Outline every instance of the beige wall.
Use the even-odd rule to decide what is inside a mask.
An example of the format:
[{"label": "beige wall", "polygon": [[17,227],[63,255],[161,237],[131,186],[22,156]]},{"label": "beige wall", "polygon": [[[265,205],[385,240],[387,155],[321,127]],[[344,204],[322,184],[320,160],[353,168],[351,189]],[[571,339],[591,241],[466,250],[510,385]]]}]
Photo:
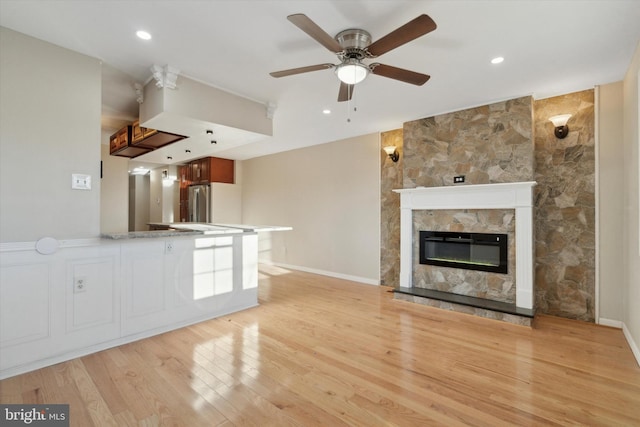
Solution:
[{"label": "beige wall", "polygon": [[625,284],[623,292],[624,316],[624,323],[635,344],[636,358],[640,359],[637,346],[640,345],[640,275],[639,198],[639,146],[640,120],[639,116],[640,104],[639,84],[640,76],[640,43],[639,43],[630,66],[623,81],[624,115],[623,123],[624,153],[624,195],[624,221],[625,279]]},{"label": "beige wall", "polygon": [[[98,236],[100,231],[100,132],[101,72],[100,61],[0,27],[0,192],[2,199],[0,206],[0,235],[3,242],[34,241],[45,236],[68,239]],[[71,189],[72,173],[91,175],[92,189],[88,191]]]},{"label": "beige wall", "polygon": [[129,175],[129,227],[128,231],[149,231],[148,223],[150,222],[150,174],[145,175]]},{"label": "beige wall", "polygon": [[128,231],[128,159],[122,157],[112,156],[109,153],[109,146],[106,144],[101,144],[103,176],[101,181],[100,196],[100,230],[104,233],[109,233],[124,232]]},{"label": "beige wall", "polygon": [[597,90],[598,154],[598,205],[599,251],[598,255],[599,265],[599,322],[606,324],[615,324],[622,321],[622,295],[624,279],[623,256],[623,217],[624,195],[621,190],[624,186],[624,172],[622,166],[624,162],[623,137],[623,115],[622,82],[600,86]]},{"label": "beige wall", "polygon": [[210,204],[211,222],[219,224],[240,224],[242,221],[242,186],[239,184],[217,183],[210,183]]},{"label": "beige wall", "polygon": [[163,196],[162,175],[162,171],[166,167],[159,167],[161,168],[152,169],[149,174],[149,215],[148,222],[162,222],[163,216]]},{"label": "beige wall", "polygon": [[261,236],[260,259],[286,265],[372,283],[379,283],[380,175],[380,146],[378,133],[363,136],[243,161],[242,183],[243,187],[243,222],[249,224],[264,224],[293,226],[293,231],[276,232]]}]

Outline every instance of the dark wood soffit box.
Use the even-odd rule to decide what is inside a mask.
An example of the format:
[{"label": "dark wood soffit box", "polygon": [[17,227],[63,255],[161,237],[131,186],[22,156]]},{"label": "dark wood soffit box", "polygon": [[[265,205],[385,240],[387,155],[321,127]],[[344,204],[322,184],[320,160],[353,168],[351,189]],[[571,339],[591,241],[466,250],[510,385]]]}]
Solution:
[{"label": "dark wood soffit box", "polygon": [[124,127],[110,137],[110,155],[133,158],[186,138],[185,136],[170,133],[142,127],[139,126],[139,122],[137,120],[133,125],[129,125]]},{"label": "dark wood soffit box", "polygon": [[138,142],[133,143],[134,146],[152,149],[157,149],[172,143],[176,142],[185,138],[184,136],[165,132],[157,131],[152,135],[143,139]]}]

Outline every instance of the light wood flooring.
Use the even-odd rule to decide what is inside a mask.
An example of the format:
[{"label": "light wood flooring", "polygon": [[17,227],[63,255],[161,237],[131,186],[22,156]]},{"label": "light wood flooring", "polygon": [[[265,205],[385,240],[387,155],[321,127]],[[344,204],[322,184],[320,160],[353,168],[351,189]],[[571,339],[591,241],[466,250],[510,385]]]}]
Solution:
[{"label": "light wood flooring", "polygon": [[266,266],[261,266],[259,307],[0,381],[1,403],[70,403],[71,426],[345,426],[428,426],[583,425],[640,426],[640,370],[620,330],[546,316],[537,316],[534,329],[442,310],[392,299],[389,289]]}]

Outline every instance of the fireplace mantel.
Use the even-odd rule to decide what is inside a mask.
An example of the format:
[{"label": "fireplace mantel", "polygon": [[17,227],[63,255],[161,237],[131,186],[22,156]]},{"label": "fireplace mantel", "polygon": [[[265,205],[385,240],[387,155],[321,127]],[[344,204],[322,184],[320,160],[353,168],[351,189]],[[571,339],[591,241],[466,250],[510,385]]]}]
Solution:
[{"label": "fireplace mantel", "polygon": [[413,246],[414,232],[412,222],[412,211],[417,210],[470,209],[515,209],[516,263],[516,304],[517,308],[534,309],[534,252],[533,229],[533,188],[536,184],[535,181],[522,182],[470,185],[431,187],[422,187],[392,190],[401,195],[401,234],[400,287],[412,288]]}]

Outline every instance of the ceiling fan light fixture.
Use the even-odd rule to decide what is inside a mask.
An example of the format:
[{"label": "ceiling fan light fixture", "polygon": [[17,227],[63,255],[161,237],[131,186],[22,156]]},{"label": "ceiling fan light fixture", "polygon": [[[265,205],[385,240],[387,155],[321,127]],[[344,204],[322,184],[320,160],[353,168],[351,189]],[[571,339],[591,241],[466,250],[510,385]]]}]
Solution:
[{"label": "ceiling fan light fixture", "polygon": [[352,85],[362,82],[367,76],[370,70],[367,66],[363,64],[359,61],[354,59],[349,59],[337,66],[335,71],[340,81],[347,84]]}]

